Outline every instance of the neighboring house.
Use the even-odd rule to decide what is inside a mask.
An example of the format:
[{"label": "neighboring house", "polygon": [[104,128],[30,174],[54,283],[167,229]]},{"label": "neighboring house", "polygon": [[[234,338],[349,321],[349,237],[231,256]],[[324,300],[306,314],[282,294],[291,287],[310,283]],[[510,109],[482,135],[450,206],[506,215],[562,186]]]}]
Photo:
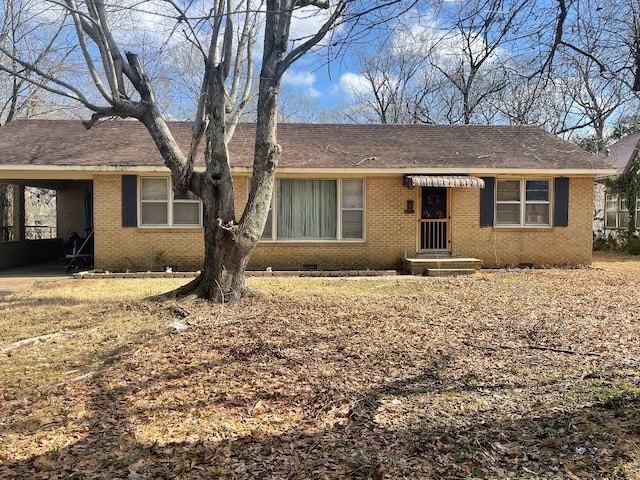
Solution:
[{"label": "neighboring house", "polygon": [[[403,259],[419,253],[477,258],[487,267],[590,264],[591,260],[594,178],[615,173],[603,160],[538,128],[529,126],[280,124],[277,135],[282,148],[273,203],[263,238],[252,256],[248,269],[299,270],[400,269]],[[177,196],[171,192],[169,173],[144,127],[135,121],[103,122],[86,131],[78,121],[19,120],[0,128],[0,181],[56,189],[58,235],[65,239],[72,233],[94,229],[95,268],[136,271],[171,266],[175,269],[199,269],[203,258],[202,205],[193,195]],[[238,217],[248,194],[254,146],[254,124],[239,124],[230,147]],[[189,146],[191,124],[174,122],[170,126],[179,144]]]},{"label": "neighboring house", "polygon": [[[605,184],[607,177],[597,178],[594,197],[594,237],[599,238],[607,238],[616,237],[619,232],[627,230],[630,217],[625,196],[608,191]],[[629,171],[640,151],[640,131],[627,136],[605,149],[603,157],[608,163],[612,164],[616,171],[614,175],[619,176]],[[640,197],[636,203],[635,222],[636,228],[640,227]]]}]

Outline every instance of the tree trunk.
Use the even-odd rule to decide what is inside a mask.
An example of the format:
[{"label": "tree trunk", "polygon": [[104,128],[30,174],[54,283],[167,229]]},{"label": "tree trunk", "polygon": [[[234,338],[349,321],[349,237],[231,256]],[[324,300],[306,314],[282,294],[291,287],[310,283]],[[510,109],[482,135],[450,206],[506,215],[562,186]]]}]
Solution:
[{"label": "tree trunk", "polygon": [[217,226],[213,228],[205,226],[205,256],[199,296],[220,303],[224,303],[236,301],[243,297],[247,291],[244,274],[248,262],[254,247],[243,246],[234,240],[232,232],[227,230],[223,227]]},{"label": "tree trunk", "polygon": [[[203,270],[193,281],[167,294],[167,295],[181,297],[194,294],[199,297],[218,303],[229,303],[237,301],[247,293],[247,289],[244,274],[252,252],[258,242],[239,235],[238,225],[232,222],[225,224],[216,219],[212,221],[207,218],[209,217],[205,212],[204,233],[204,242],[205,250]],[[212,204],[205,204],[205,211],[211,211]]]}]

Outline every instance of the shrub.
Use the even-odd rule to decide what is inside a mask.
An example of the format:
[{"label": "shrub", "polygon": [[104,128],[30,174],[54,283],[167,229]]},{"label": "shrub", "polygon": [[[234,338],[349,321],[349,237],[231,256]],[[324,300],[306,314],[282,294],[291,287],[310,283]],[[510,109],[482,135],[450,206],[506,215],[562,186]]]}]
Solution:
[{"label": "shrub", "polygon": [[634,255],[640,255],[640,238],[634,237],[633,238],[629,238],[626,245],[626,249],[629,254]]}]

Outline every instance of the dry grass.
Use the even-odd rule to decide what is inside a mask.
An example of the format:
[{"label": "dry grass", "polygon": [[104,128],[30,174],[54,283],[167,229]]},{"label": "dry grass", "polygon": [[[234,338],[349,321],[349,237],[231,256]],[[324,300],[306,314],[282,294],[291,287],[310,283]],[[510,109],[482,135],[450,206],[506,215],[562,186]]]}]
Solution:
[{"label": "dry grass", "polygon": [[611,271],[619,271],[629,273],[640,273],[640,256],[632,256],[624,252],[612,251],[602,251],[594,253],[593,264],[593,268],[599,268]]},{"label": "dry grass", "polygon": [[[483,272],[468,278],[251,279],[258,296],[233,306],[212,307],[197,301],[179,305],[149,303],[143,298],[178,285],[176,280],[82,280],[46,284],[0,301],[0,405],[0,478],[188,478],[640,478],[640,358],[637,281],[640,261],[599,255],[592,269]],[[5,350],[19,340],[46,335],[52,335],[18,349]],[[180,334],[167,327],[177,319],[190,325]]]}]

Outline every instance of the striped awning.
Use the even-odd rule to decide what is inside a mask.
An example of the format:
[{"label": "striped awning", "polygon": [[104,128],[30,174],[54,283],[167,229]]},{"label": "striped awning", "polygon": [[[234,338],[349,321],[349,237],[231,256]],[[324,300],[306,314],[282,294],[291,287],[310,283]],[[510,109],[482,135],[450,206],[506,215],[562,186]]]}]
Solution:
[{"label": "striped awning", "polygon": [[485,182],[480,178],[469,176],[458,176],[436,175],[406,175],[404,183],[406,187],[413,187],[417,186],[430,187],[463,188],[485,188]]}]

